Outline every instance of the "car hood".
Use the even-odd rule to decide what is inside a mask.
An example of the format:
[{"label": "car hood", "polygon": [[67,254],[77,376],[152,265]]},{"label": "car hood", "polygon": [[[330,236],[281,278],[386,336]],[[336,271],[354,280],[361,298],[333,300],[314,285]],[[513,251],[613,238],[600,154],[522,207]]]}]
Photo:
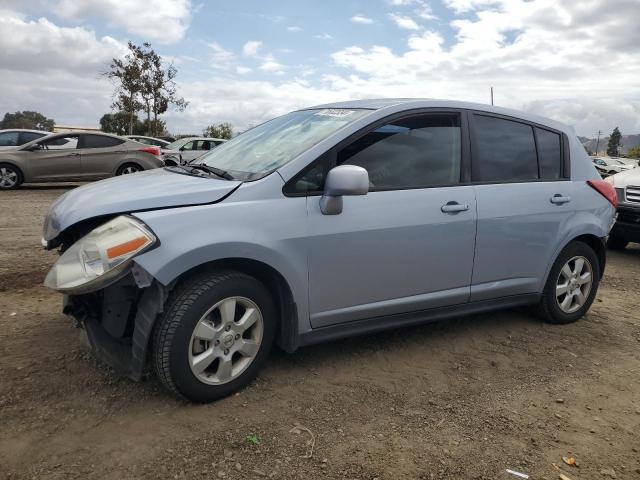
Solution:
[{"label": "car hood", "polygon": [[635,186],[640,186],[640,168],[634,168],[632,169],[628,169],[616,174],[609,177],[613,183],[615,188],[624,188],[630,185]]},{"label": "car hood", "polygon": [[159,168],[129,175],[125,175],[104,180],[73,189],[60,197],[53,203],[45,219],[43,234],[43,239],[48,242],[54,239],[67,228],[84,220],[102,216],[165,208],[214,203],[223,199],[237,188],[243,182],[226,180],[209,177],[202,177],[177,173],[169,169]]}]

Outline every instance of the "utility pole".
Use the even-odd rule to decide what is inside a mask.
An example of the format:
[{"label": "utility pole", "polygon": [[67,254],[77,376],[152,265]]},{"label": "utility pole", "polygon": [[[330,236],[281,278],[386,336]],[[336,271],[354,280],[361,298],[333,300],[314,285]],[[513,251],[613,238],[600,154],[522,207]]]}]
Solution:
[{"label": "utility pole", "polygon": [[491,97],[491,104],[493,107],[494,103],[494,91],[493,86],[490,87]]},{"label": "utility pole", "polygon": [[597,141],[595,155],[598,155],[599,141],[600,137],[602,133],[600,129],[597,133]]}]

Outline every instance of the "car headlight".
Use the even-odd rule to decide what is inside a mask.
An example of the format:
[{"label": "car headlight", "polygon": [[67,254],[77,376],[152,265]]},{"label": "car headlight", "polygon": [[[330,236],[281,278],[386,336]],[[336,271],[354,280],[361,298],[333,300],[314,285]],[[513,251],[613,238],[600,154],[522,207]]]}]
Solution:
[{"label": "car headlight", "polygon": [[98,290],[119,279],[122,274],[128,270],[131,258],[153,246],[157,240],[154,234],[141,222],[129,216],[119,216],[98,227],[79,240],[64,252],[48,273],[44,282],[45,286],[61,292],[78,294]]}]

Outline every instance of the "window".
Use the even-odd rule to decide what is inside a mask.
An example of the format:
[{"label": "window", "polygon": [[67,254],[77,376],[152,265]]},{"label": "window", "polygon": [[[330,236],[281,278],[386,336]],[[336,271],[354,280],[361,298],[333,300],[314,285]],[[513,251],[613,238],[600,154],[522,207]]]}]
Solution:
[{"label": "window", "polygon": [[106,148],[115,146],[124,143],[124,140],[107,136],[97,135],[82,135],[82,140],[80,148]]},{"label": "window", "polygon": [[23,144],[27,143],[42,137],[45,135],[41,133],[31,132],[21,132],[20,137],[20,143]]},{"label": "window", "polygon": [[16,146],[18,145],[18,141],[19,133],[17,132],[3,132],[5,133],[0,133],[0,146]]},{"label": "window", "polygon": [[195,150],[196,148],[196,142],[194,141],[190,141],[192,142],[188,142],[180,148],[180,150],[187,151]]},{"label": "window", "polygon": [[78,140],[78,135],[74,136],[67,136],[55,137],[49,140],[44,141],[39,144],[41,148],[46,149],[56,150],[65,149],[73,149],[77,148]]},{"label": "window", "polygon": [[[368,171],[371,191],[449,185],[458,183],[460,179],[461,145],[460,123],[458,115],[440,114],[414,116],[398,120],[382,126],[366,134],[336,153],[336,165],[348,164],[360,166]],[[294,184],[292,193],[315,192],[322,190],[325,176],[328,170],[328,159],[319,162],[297,179]]]},{"label": "window", "polygon": [[561,148],[561,138],[559,134],[551,132],[547,130],[535,128],[538,151],[538,159],[540,170],[540,179],[552,180],[560,179],[562,175],[561,168],[562,159]]},{"label": "window", "polygon": [[533,129],[530,125],[504,119],[474,114],[474,124],[475,150],[473,154],[473,180],[489,182],[516,181],[526,181],[538,179],[538,168]]}]

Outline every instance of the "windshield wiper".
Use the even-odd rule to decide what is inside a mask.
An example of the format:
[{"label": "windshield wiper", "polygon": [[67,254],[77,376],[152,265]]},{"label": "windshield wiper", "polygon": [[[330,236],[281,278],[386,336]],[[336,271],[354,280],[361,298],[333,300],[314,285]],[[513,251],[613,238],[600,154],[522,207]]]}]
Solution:
[{"label": "windshield wiper", "polygon": [[234,180],[234,177],[226,171],[221,169],[216,168],[205,164],[188,164],[183,167],[188,167],[194,169],[201,170],[215,175],[221,178],[228,180]]}]

